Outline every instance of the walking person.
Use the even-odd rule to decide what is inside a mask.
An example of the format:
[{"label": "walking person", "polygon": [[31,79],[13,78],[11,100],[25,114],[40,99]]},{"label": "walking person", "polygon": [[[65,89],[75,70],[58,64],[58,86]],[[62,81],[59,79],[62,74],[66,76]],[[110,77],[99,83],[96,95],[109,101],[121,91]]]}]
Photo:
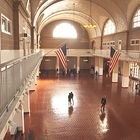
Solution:
[{"label": "walking person", "polygon": [[72,92],[70,93],[71,97],[71,101],[73,104],[74,106],[74,101],[73,96],[74,96]]},{"label": "walking person", "polygon": [[135,86],[136,95],[138,93],[139,89],[139,85],[138,82]]},{"label": "walking person", "polygon": [[56,75],[58,78],[59,74],[59,69],[57,67],[56,71]]},{"label": "walking person", "polygon": [[102,97],[101,102],[101,112],[104,112],[106,104],[107,100],[106,102],[106,97]]},{"label": "walking person", "polygon": [[97,81],[98,72],[96,70],[95,74],[95,78]]},{"label": "walking person", "polygon": [[69,92],[68,97],[68,102],[70,106],[71,104],[71,94]]},{"label": "walking person", "polygon": [[74,101],[73,96],[74,96],[72,92],[71,91],[68,95],[68,101],[69,105],[75,104],[74,103]]}]

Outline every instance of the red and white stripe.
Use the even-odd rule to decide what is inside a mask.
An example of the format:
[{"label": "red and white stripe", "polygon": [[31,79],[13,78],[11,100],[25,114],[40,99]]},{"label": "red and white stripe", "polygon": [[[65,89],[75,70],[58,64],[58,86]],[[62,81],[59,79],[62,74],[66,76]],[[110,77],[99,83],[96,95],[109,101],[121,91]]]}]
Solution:
[{"label": "red and white stripe", "polygon": [[56,53],[62,64],[64,68],[65,72],[66,74],[67,72],[67,61],[65,56],[62,50],[61,49],[61,48],[57,50]]},{"label": "red and white stripe", "polygon": [[109,76],[111,74],[115,66],[118,61],[121,54],[120,52],[116,51],[115,52],[112,58],[110,58],[110,61],[109,64],[110,62],[109,66],[110,64],[109,69]]}]

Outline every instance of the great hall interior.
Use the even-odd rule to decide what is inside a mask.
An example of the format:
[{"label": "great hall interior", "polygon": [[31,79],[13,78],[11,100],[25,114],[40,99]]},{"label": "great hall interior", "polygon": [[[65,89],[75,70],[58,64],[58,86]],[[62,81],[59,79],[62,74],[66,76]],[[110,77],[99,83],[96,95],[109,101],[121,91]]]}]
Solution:
[{"label": "great hall interior", "polygon": [[[0,140],[140,140],[140,48],[140,0],[0,0],[0,94]],[[101,100],[104,96],[106,100],[105,111],[102,106]],[[64,57],[60,56],[56,53],[65,46],[65,52],[61,50]],[[68,95],[72,92],[74,96],[71,103]],[[115,57],[115,53],[119,54]]]}]

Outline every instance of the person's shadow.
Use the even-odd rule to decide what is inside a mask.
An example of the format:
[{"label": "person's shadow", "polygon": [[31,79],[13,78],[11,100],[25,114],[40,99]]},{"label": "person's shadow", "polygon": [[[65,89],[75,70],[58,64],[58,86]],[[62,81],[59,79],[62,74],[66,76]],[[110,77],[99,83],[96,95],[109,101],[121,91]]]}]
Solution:
[{"label": "person's shadow", "polygon": [[101,112],[100,119],[102,122],[103,122],[106,114],[103,112]]},{"label": "person's shadow", "polygon": [[73,106],[71,106],[68,108],[68,112],[69,116],[71,116],[73,112]]}]

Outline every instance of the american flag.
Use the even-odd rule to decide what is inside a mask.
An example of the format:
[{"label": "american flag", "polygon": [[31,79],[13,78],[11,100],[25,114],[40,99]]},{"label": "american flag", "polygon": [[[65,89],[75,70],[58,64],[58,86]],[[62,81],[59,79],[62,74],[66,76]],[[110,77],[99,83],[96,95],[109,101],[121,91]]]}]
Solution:
[{"label": "american flag", "polygon": [[111,46],[110,55],[109,68],[109,74],[110,76],[115,66],[118,61],[121,54],[120,52],[116,50],[112,47]]},{"label": "american flag", "polygon": [[65,73],[67,73],[67,61],[66,56],[67,50],[66,45],[65,43],[62,47],[56,50],[56,53],[62,64],[64,69]]}]

